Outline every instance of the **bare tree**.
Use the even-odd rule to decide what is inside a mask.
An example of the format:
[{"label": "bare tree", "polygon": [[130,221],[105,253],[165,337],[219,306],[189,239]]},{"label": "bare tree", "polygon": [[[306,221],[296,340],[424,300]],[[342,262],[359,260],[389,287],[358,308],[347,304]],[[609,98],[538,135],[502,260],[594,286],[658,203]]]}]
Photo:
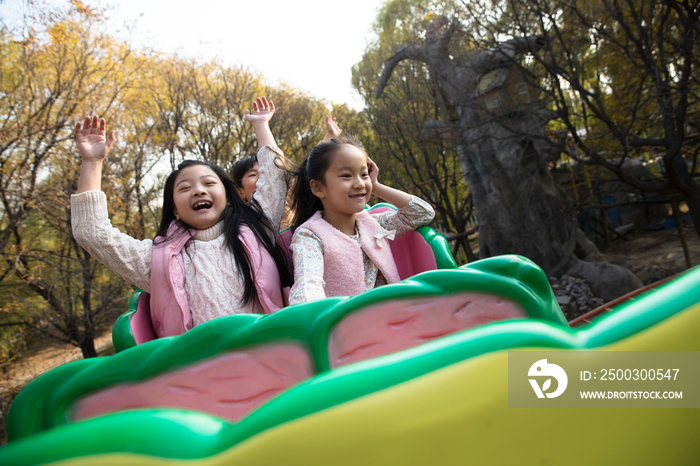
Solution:
[{"label": "bare tree", "polygon": [[[507,253],[515,253],[530,258],[551,275],[558,275],[574,266],[590,269],[589,264],[581,264],[572,253],[578,249],[583,254],[595,249],[579,229],[570,203],[554,183],[548,169],[548,162],[557,156],[560,149],[547,138],[546,125],[555,115],[537,102],[537,96],[522,97],[517,84],[509,79],[517,61],[525,55],[532,55],[546,45],[546,39],[538,35],[519,37],[499,43],[492,49],[472,54],[465,63],[458,63],[450,53],[450,42],[460,28],[459,21],[439,17],[427,24],[426,34],[422,45],[408,44],[401,47],[386,62],[376,93],[380,96],[396,65],[405,59],[425,63],[445,102],[451,109],[452,121],[427,121],[423,131],[449,140],[457,149],[466,181],[473,199],[480,230],[479,239],[481,257]],[[607,264],[608,283],[615,282],[619,293],[642,285],[629,270]],[[528,79],[518,72],[516,78],[527,87]],[[592,269],[586,278],[599,282]]]},{"label": "bare tree", "polygon": [[[698,173],[698,155],[700,151],[700,97],[698,93],[700,56],[700,13],[698,2],[659,0],[640,2],[623,2],[615,0],[597,0],[589,2],[562,0],[547,2],[536,0],[515,0],[501,12],[502,22],[490,26],[492,34],[527,33],[541,34],[547,46],[534,57],[537,71],[548,78],[540,83],[540,88],[582,155],[581,161],[599,165],[612,172],[621,180],[645,192],[679,194],[687,204],[697,232],[700,236],[700,187],[694,178]],[[659,171],[655,180],[642,180],[624,168],[632,157],[659,161]]]}]

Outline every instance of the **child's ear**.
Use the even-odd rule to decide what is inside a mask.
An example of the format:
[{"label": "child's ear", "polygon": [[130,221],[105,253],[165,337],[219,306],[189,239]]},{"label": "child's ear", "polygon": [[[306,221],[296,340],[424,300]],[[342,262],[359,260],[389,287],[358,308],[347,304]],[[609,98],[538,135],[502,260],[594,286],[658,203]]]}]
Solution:
[{"label": "child's ear", "polygon": [[310,187],[312,194],[321,199],[325,198],[325,186],[318,180],[311,180],[310,183]]},{"label": "child's ear", "polygon": [[176,219],[176,220],[180,220],[180,217],[176,208],[175,208],[173,212]]}]

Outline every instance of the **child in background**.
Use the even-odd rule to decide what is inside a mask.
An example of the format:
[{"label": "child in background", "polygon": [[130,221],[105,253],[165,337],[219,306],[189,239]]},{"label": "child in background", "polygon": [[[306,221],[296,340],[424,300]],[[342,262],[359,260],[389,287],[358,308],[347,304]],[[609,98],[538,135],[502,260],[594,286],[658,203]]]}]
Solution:
[{"label": "child in background", "polygon": [[[239,159],[234,165],[233,172],[233,179],[237,190],[242,199],[247,202],[251,201],[253,193],[255,192],[257,181],[259,177],[259,165],[257,160],[257,156],[253,155]],[[327,133],[321,142],[329,142],[332,138],[341,136],[342,130],[338,126],[336,120],[331,114],[325,117]]]},{"label": "child in background", "polygon": [[256,190],[257,184],[259,177],[259,166],[256,154],[239,159],[234,165],[233,172],[233,181],[240,196],[245,202],[249,202],[253,199],[253,194]]},{"label": "child in background", "polygon": [[282,218],[287,190],[286,173],[274,162],[285,157],[276,146],[268,124],[275,111],[273,103],[262,97],[253,102],[254,113],[246,112],[246,118],[254,127],[259,147],[258,158],[260,177],[254,197],[256,208],[241,200],[232,180],[220,167],[202,161],[186,160],[167,179],[164,187],[162,217],[155,240],[137,240],[112,227],[108,216],[106,196],[101,190],[101,165],[116,139],[114,130],[105,138],[105,120],[94,116],[76,125],[76,137],[82,162],[77,194],[71,197],[72,220],[74,237],[93,257],[128,282],[150,293],[150,312],[154,329],[159,337],[181,334],[195,326],[217,317],[239,313],[271,313],[284,306],[282,287],[290,283],[282,255],[274,242]]},{"label": "child in background", "polygon": [[[290,305],[332,296],[351,296],[384,284],[399,282],[399,275],[388,242],[396,236],[430,222],[434,216],[433,208],[423,200],[377,182],[378,169],[357,140],[346,136],[320,143],[313,149],[294,174],[296,179],[292,194],[293,226],[295,230],[291,246],[293,256],[295,281],[289,296]],[[399,210],[371,215],[363,209],[373,194],[396,206]]]}]

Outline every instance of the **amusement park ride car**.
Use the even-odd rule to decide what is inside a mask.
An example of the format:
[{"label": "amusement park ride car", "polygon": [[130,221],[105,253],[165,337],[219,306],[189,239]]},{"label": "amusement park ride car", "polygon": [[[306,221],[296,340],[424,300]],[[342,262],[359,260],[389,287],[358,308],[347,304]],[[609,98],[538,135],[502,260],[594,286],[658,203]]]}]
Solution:
[{"label": "amusement park ride car", "polygon": [[568,325],[541,268],[520,256],[500,256],[457,267],[443,238],[427,227],[395,239],[391,246],[404,281],[372,290],[354,297],[337,297],[290,306],[270,315],[237,314],[207,322],[180,336],[156,339],[147,313],[137,311],[141,292],[133,294],[129,309],[113,327],[115,355],[68,363],[37,378],[16,397],[7,419],[8,444],[0,449],[0,464],[120,465],[329,464],[569,464],[700,464],[700,419],[696,409],[521,409],[508,407],[508,353],[515,351],[700,351],[700,267],[619,303],[608,306]]}]

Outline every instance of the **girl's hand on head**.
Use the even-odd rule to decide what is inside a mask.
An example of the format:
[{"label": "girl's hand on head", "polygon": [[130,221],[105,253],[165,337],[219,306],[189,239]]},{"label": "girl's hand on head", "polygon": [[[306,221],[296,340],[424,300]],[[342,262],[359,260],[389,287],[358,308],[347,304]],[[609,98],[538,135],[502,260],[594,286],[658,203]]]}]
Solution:
[{"label": "girl's hand on head", "polygon": [[368,169],[368,173],[373,187],[376,187],[378,183],[377,179],[379,170],[378,166],[368,157],[368,162],[367,163]]},{"label": "girl's hand on head", "polygon": [[105,120],[95,115],[92,117],[86,117],[83,123],[77,122],[75,130],[75,134],[79,152],[83,162],[96,161],[102,161],[108,153],[116,139],[115,131],[110,131],[108,139],[105,136]]},{"label": "girl's hand on head", "polygon": [[261,97],[258,97],[253,103],[254,112],[251,114],[249,110],[245,110],[245,116],[248,122],[252,124],[259,122],[269,122],[275,112],[275,108],[273,102],[267,100],[265,96]]}]

